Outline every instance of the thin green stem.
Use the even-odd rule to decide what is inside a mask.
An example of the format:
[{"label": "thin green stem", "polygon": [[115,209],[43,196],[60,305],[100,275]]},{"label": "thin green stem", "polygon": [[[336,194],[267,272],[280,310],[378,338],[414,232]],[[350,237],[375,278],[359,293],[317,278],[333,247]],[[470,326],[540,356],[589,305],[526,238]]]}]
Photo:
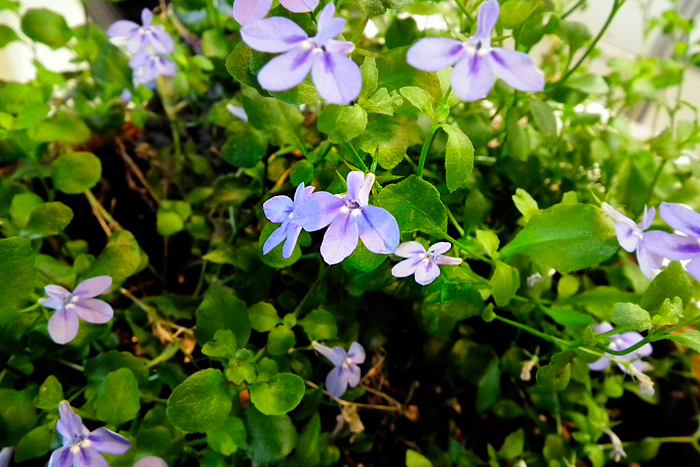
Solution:
[{"label": "thin green stem", "polygon": [[650,204],[651,199],[653,195],[655,187],[662,174],[663,171],[669,159],[664,159],[661,163],[655,174],[653,179],[648,190],[645,204]]},{"label": "thin green stem", "polygon": [[585,0],[578,0],[571,8],[561,15],[561,19],[565,19],[573,13],[579,8],[587,1]]},{"label": "thin green stem", "polygon": [[419,178],[423,178],[423,173],[428,151],[431,145],[436,132],[441,126],[437,124],[433,124],[430,128],[423,145],[421,152],[417,170],[417,174]]},{"label": "thin green stem", "polygon": [[464,244],[448,235],[447,233],[443,233],[443,238],[449,241],[475,258],[493,265],[495,261],[482,255],[469,246]]},{"label": "thin green stem", "polygon": [[452,224],[459,233],[460,237],[464,237],[465,233],[465,231],[458,222],[449,208],[446,207],[448,218]]},{"label": "thin green stem", "polygon": [[529,326],[523,324],[498,315],[494,315],[495,319],[505,323],[529,333],[542,339],[555,344],[565,347],[571,347],[572,343],[563,339],[558,338],[547,334],[537,330]]}]

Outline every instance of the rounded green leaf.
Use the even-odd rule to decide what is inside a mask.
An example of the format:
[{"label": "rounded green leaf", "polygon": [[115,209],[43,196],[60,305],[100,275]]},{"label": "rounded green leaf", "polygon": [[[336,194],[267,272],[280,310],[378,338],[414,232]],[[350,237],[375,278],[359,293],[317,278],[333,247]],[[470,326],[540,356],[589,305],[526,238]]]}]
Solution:
[{"label": "rounded green leaf", "polygon": [[465,134],[457,126],[444,124],[441,128],[447,133],[448,137],[446,148],[446,154],[445,163],[447,187],[452,192],[461,187],[468,179],[472,172],[474,164],[474,148],[469,137]]},{"label": "rounded green leaf", "polygon": [[35,258],[30,241],[19,237],[13,237],[0,240],[0,276],[0,312],[9,311],[18,306],[33,291],[36,278]]},{"label": "rounded green leaf", "polygon": [[248,308],[248,313],[252,328],[259,332],[268,332],[281,323],[281,321],[274,306],[266,302],[259,302]]},{"label": "rounded green leaf", "polygon": [[379,205],[390,212],[396,219],[402,231],[409,232],[420,230],[428,234],[439,234],[445,232],[447,227],[447,211],[440,198],[440,194],[432,184],[416,176],[412,175],[400,183],[389,185],[379,193]]},{"label": "rounded green leaf", "polygon": [[95,407],[97,418],[111,425],[116,426],[120,425],[125,422],[132,420],[138,415],[140,408],[140,393],[137,380],[132,371],[127,368],[121,368],[108,374],[98,390],[94,405]]},{"label": "rounded green leaf", "polygon": [[283,325],[276,326],[270,333],[269,332],[267,345],[268,351],[271,355],[284,355],[295,345],[296,341],[294,332]]},{"label": "rounded green leaf", "polygon": [[25,228],[20,234],[31,239],[56,235],[60,233],[66,228],[73,218],[73,211],[67,206],[60,202],[49,202],[37,207],[31,214]]},{"label": "rounded green leaf", "polygon": [[304,395],[305,391],[305,385],[303,379],[296,375],[291,373],[279,373],[274,376],[267,382],[260,382],[250,386],[249,389],[252,402],[261,413],[268,415],[282,415],[292,410],[297,407]]},{"label": "rounded green leaf", "polygon": [[92,188],[100,181],[102,172],[102,167],[100,159],[90,152],[76,152],[63,154],[54,161],[51,168],[51,177],[56,188],[60,191],[67,194],[80,194]]},{"label": "rounded green leaf", "polygon": [[23,33],[33,40],[47,45],[53,49],[57,49],[64,46],[71,38],[73,34],[62,15],[48,9],[42,8],[28,9],[22,18],[21,27]]},{"label": "rounded green leaf", "polygon": [[167,409],[167,416],[173,424],[184,431],[205,433],[216,429],[224,423],[232,408],[232,398],[228,391],[227,381],[222,372],[216,369],[206,369],[193,374],[175,389],[168,400]]},{"label": "rounded green leaf", "polygon": [[321,308],[312,311],[301,320],[300,323],[305,332],[311,341],[315,340],[322,341],[333,339],[337,337],[338,329],[336,320],[332,313],[327,310]]},{"label": "rounded green leaf", "polygon": [[252,461],[259,464],[270,464],[282,459],[292,452],[298,441],[298,435],[289,415],[265,415],[254,407],[250,407],[245,411],[244,418],[248,435],[248,442],[247,453]]}]

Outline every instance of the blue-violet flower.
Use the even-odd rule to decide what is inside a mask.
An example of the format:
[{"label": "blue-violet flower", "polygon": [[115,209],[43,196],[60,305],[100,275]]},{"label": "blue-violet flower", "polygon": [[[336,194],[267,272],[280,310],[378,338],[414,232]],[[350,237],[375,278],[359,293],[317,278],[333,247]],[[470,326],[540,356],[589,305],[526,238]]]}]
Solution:
[{"label": "blue-violet flower", "polygon": [[283,248],[283,257],[287,258],[291,257],[302,227],[295,216],[295,212],[300,202],[304,199],[311,195],[314,190],[313,186],[305,187],[303,182],[298,185],[295,193],[293,202],[288,196],[276,196],[267,201],[263,205],[264,213],[269,221],[283,224],[270,235],[263,246],[263,254],[267,254],[273,249],[285,240]]},{"label": "blue-violet flower", "polygon": [[[242,25],[264,18],[270,10],[274,0],[234,0],[233,5],[233,18]],[[311,12],[318,6],[319,0],[280,0],[280,4],[289,11],[295,13]]]},{"label": "blue-violet flower", "polygon": [[172,39],[162,26],[156,25],[152,25],[153,15],[149,8],[144,8],[141,15],[143,25],[139,25],[134,22],[126,20],[121,20],[117,21],[110,26],[107,31],[107,36],[111,38],[128,38],[127,47],[127,51],[131,54],[136,54],[140,52],[145,51],[150,47],[154,52],[162,54],[168,54],[173,52],[174,48],[174,44]]},{"label": "blue-violet flower", "polygon": [[353,341],[347,354],[343,348],[338,346],[331,348],[314,341],[312,345],[314,349],[326,357],[335,367],[328,374],[326,380],[326,388],[331,396],[337,398],[341,397],[346,391],[348,386],[355,388],[359,385],[361,378],[361,371],[358,365],[364,363],[365,359],[365,351],[361,344]]},{"label": "blue-violet flower", "polygon": [[684,235],[674,234],[659,231],[649,232],[645,234],[648,249],[654,253],[674,261],[690,260],[684,267],[696,280],[700,281],[700,214],[685,206],[674,203],[663,203],[660,207],[660,215],[667,224]]},{"label": "blue-violet flower", "polygon": [[407,277],[411,275],[415,275],[415,281],[421,285],[427,285],[433,282],[440,274],[440,270],[439,265],[458,265],[463,261],[459,258],[443,255],[453,246],[448,242],[440,242],[433,245],[426,251],[425,247],[417,241],[409,241],[399,245],[394,254],[407,259],[396,264],[392,269],[392,274],[396,277]]}]

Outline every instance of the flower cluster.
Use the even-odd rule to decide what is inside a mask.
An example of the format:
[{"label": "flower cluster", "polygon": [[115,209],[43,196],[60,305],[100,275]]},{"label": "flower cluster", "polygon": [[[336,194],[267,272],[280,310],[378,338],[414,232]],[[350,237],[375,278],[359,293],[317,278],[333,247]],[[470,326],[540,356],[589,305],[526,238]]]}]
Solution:
[{"label": "flower cluster", "polygon": [[127,38],[127,50],[131,56],[129,66],[133,72],[133,83],[135,88],[142,84],[148,87],[153,87],[157,77],[161,76],[170,77],[177,73],[177,66],[167,55],[172,53],[174,49],[174,42],[163,26],[152,24],[154,14],[146,7],[142,11],[142,25],[126,20],[117,21],[108,28],[107,35],[111,38]]},{"label": "flower cluster", "polygon": [[42,306],[56,310],[49,320],[48,327],[49,336],[57,343],[65,344],[73,340],[77,335],[79,327],[79,318],[87,322],[98,324],[108,323],[113,318],[113,309],[108,303],[94,298],[106,292],[112,286],[112,278],[108,276],[98,276],[81,282],[72,293],[59,285],[47,285],[44,290],[49,297],[38,300]]},{"label": "flower cluster", "polygon": [[338,346],[331,348],[314,341],[312,345],[314,349],[323,355],[336,367],[328,373],[326,380],[326,388],[331,396],[337,398],[341,397],[346,391],[348,386],[353,387],[357,387],[361,380],[361,371],[358,365],[364,363],[366,357],[364,348],[357,342],[352,343],[348,352]]},{"label": "flower cluster", "polygon": [[660,216],[668,225],[678,232],[673,234],[661,231],[645,232],[651,225],[655,217],[655,208],[645,209],[642,222],[638,225],[632,220],[623,215],[606,203],[603,203],[603,208],[616,222],[615,229],[618,240],[622,248],[629,252],[636,252],[639,265],[645,276],[650,279],[654,277],[655,272],[663,266],[664,259],[675,261],[690,261],[683,266],[695,279],[700,281],[700,215],[691,209],[682,205],[674,203],[662,203],[659,209]]}]

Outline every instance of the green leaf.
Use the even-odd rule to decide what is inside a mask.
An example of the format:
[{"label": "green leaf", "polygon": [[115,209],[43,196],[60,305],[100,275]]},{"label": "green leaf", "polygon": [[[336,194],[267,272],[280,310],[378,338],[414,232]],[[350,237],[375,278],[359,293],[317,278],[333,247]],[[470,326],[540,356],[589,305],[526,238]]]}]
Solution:
[{"label": "green leaf", "polygon": [[433,106],[433,98],[431,94],[421,88],[414,86],[407,86],[399,89],[399,93],[411,103],[415,107],[427,116],[433,119],[434,115]]},{"label": "green leaf", "polygon": [[269,332],[267,344],[268,352],[272,355],[285,355],[290,349],[294,347],[296,340],[294,332],[283,325],[279,325]]},{"label": "green leaf", "polygon": [[505,121],[506,137],[506,142],[510,150],[515,158],[521,161],[526,161],[531,152],[531,147],[528,135],[521,126],[519,122],[521,116],[515,108],[511,107],[507,112]]},{"label": "green leaf", "polygon": [[436,281],[432,284],[426,287],[426,292],[425,299],[422,306],[422,311],[425,316],[439,316],[439,314],[444,314],[455,320],[460,320],[479,315],[483,311],[484,303],[478,290],[471,284],[461,278],[458,280],[444,280]]},{"label": "green leaf", "polygon": [[269,236],[281,225],[277,224],[267,223],[263,228],[260,234],[259,243],[258,254],[264,264],[277,269],[287,268],[293,264],[301,258],[301,249],[299,243],[296,244],[290,258],[283,258],[283,242],[266,254],[263,254],[263,247]]},{"label": "green leaf", "polygon": [[413,86],[428,92],[432,96],[434,101],[436,101],[441,98],[441,89],[439,79],[435,73],[430,73],[418,70],[410,66],[405,59],[408,47],[402,47],[393,49],[376,59],[376,63],[378,71],[378,87],[385,87],[389,91],[395,90],[398,91],[402,88],[409,86]]},{"label": "green leaf", "polygon": [[47,410],[55,410],[60,402],[64,400],[63,393],[63,389],[61,384],[55,376],[52,375],[46,378],[46,379],[40,388],[39,392],[35,398],[35,406],[40,409]]},{"label": "green leaf", "polygon": [[660,327],[667,326],[676,325],[683,316],[683,302],[680,297],[674,297],[673,301],[667,298],[662,305],[657,314],[652,317],[652,325],[655,329]]},{"label": "green leaf", "polygon": [[445,163],[447,187],[452,192],[461,187],[468,179],[472,172],[474,164],[474,148],[470,139],[455,125],[444,124],[440,127],[447,133],[448,137],[446,147],[446,156]]},{"label": "green leaf", "polygon": [[504,460],[511,461],[515,460],[521,456],[523,452],[525,439],[524,435],[524,431],[522,428],[512,433],[507,437],[498,453],[499,457]]},{"label": "green leaf", "polygon": [[689,304],[693,293],[693,287],[689,276],[679,262],[671,262],[668,267],[655,277],[645,291],[639,304],[643,308],[653,314],[658,312],[667,299],[673,300],[676,296],[682,300],[682,306],[684,310]]},{"label": "green leaf", "polygon": [[338,331],[336,320],[332,313],[322,308],[319,308],[312,311],[302,319],[299,323],[302,327],[307,335],[310,341],[323,341],[333,339],[337,337]]},{"label": "green leaf", "polygon": [[229,417],[220,427],[207,433],[207,444],[215,450],[225,456],[229,456],[234,453],[240,448],[245,448],[247,444],[246,437],[246,430],[243,420],[237,417]]},{"label": "green leaf", "polygon": [[304,119],[297,106],[289,104],[273,98],[263,97],[254,89],[244,86],[242,90],[242,103],[249,120],[250,126],[268,135],[272,143],[277,146],[291,145],[297,147],[300,141],[299,129]]},{"label": "green leaf", "polygon": [[343,261],[343,268],[350,268],[364,272],[370,272],[376,269],[386,260],[387,256],[380,254],[376,254],[368,250],[361,242],[350,256]]},{"label": "green leaf", "polygon": [[405,463],[406,467],[433,467],[433,464],[428,458],[416,451],[410,449],[406,451],[405,459]]},{"label": "green leaf", "polygon": [[329,106],[325,109],[319,118],[318,126],[320,131],[328,134],[328,138],[332,143],[337,144],[345,143],[362,134],[365,130],[367,126],[367,113],[361,106],[357,105],[351,106]]},{"label": "green leaf", "polygon": [[0,312],[14,311],[34,290],[36,279],[35,257],[30,241],[19,237],[12,237],[0,240],[0,276]]},{"label": "green leaf", "polygon": [[[50,451],[56,434],[55,427],[55,423],[49,423],[49,424],[38,426],[25,435],[19,442],[15,449],[14,461],[19,463],[28,460],[44,456]],[[57,406],[53,406],[51,410],[55,410]]]},{"label": "green leaf", "polygon": [[570,49],[569,53],[573,54],[577,50],[583,47],[591,38],[591,34],[588,28],[585,24],[573,21],[561,21],[559,25],[559,35],[563,41],[569,45]]},{"label": "green leaf", "polygon": [[160,235],[165,236],[171,236],[183,230],[185,223],[191,215],[192,211],[190,204],[184,201],[171,201],[167,200],[160,203],[157,215],[157,230]]},{"label": "green leaf", "polygon": [[217,429],[224,423],[232,409],[232,398],[229,393],[226,379],[221,371],[210,368],[193,374],[173,390],[167,404],[167,416],[175,426],[187,432],[206,433]]},{"label": "green leaf", "polygon": [[363,108],[369,113],[375,113],[389,116],[393,116],[396,109],[398,107],[403,103],[403,99],[397,95],[396,91],[392,91],[391,95],[386,88],[380,88],[370,97],[362,103]]},{"label": "green leaf", "polygon": [[244,122],[234,122],[227,127],[228,133],[228,138],[221,150],[221,157],[228,163],[235,167],[252,168],[256,166],[263,158],[267,154],[268,142],[267,135]]},{"label": "green leaf", "polygon": [[494,257],[499,249],[500,241],[497,235],[493,231],[477,229],[475,235],[478,241],[484,248],[488,252],[491,257]]},{"label": "green leaf", "polygon": [[214,58],[225,59],[229,54],[229,46],[226,38],[221,31],[214,29],[208,29],[202,35],[202,41],[201,45],[204,56]]},{"label": "green leaf", "polygon": [[230,329],[220,330],[215,331],[214,340],[205,344],[202,349],[202,353],[210,357],[229,359],[235,358],[238,347],[236,337]]},{"label": "green leaf", "polygon": [[67,206],[60,202],[49,202],[38,207],[31,213],[27,224],[20,234],[32,239],[51,236],[60,234],[66,228],[73,218],[73,211]]},{"label": "green leaf", "polygon": [[386,186],[379,194],[379,205],[390,212],[396,219],[402,231],[409,232],[420,230],[427,234],[437,235],[445,232],[447,227],[447,214],[446,209],[440,198],[440,194],[433,185],[415,175],[412,175],[399,183]]},{"label": "green leaf", "polygon": [[507,245],[501,251],[501,256],[508,257],[523,253],[538,263],[566,273],[594,266],[608,259],[617,251],[619,246],[609,217],[600,209],[590,205],[576,204],[574,205],[557,205],[536,213],[521,232]]},{"label": "green leaf", "polygon": [[521,213],[526,223],[530,220],[533,215],[539,211],[539,207],[537,201],[533,199],[531,195],[526,191],[520,188],[516,188],[516,194],[512,198],[518,211]]},{"label": "green leaf", "polygon": [[492,407],[500,399],[500,382],[501,372],[498,359],[492,360],[481,379],[479,379],[476,402],[476,408],[478,413],[482,414]]},{"label": "green leaf", "polygon": [[11,203],[10,210],[10,216],[13,222],[13,224],[19,228],[25,228],[31,214],[37,207],[41,206],[44,202],[42,198],[34,193],[29,193],[21,193],[14,196]]},{"label": "green leaf", "polygon": [[64,46],[71,39],[73,35],[63,16],[50,10],[43,8],[31,9],[26,11],[21,21],[21,26],[22,32],[34,41],[44,43],[53,49],[57,49]]},{"label": "green leaf", "polygon": [[609,86],[602,76],[590,74],[568,80],[565,86],[582,92],[586,94],[607,94],[611,91]]},{"label": "green leaf", "polygon": [[700,353],[700,331],[696,330],[686,332],[679,334],[669,334],[665,337],[679,343],[695,351],[696,352]]},{"label": "green leaf", "polygon": [[101,353],[97,356],[88,360],[85,364],[85,375],[89,384],[94,385],[102,385],[109,374],[121,368],[126,368],[130,370],[140,384],[145,384],[149,376],[148,362],[145,358],[135,357],[132,353],[126,352],[121,352],[112,350],[105,353]]},{"label": "green leaf", "polygon": [[549,364],[543,366],[537,371],[536,376],[537,384],[545,389],[555,391],[561,391],[567,387],[571,376],[571,363],[576,356],[576,352],[572,350],[567,350],[553,355]]},{"label": "green leaf", "polygon": [[492,293],[497,306],[502,307],[506,306],[515,295],[520,285],[520,279],[518,270],[506,264],[501,261],[497,261],[493,276],[491,277]]},{"label": "green leaf", "polygon": [[248,434],[248,442],[247,453],[253,462],[261,464],[269,464],[277,462],[290,454],[297,444],[298,436],[295,428],[288,415],[265,415],[253,407],[249,407],[244,414],[244,418]]},{"label": "green leaf", "polygon": [[543,312],[558,324],[568,327],[585,327],[595,323],[596,322],[595,318],[585,313],[571,309],[565,309],[551,308],[542,306],[541,308]]},{"label": "green leaf", "polygon": [[546,102],[531,98],[530,101],[530,109],[533,115],[535,123],[544,137],[550,138],[557,136],[557,124],[552,107]]},{"label": "green leaf", "polygon": [[631,303],[617,303],[612,310],[612,322],[626,331],[635,331],[639,332],[651,329],[652,324],[650,314],[638,305]]},{"label": "green leaf", "polygon": [[69,194],[80,194],[94,187],[101,180],[102,167],[100,159],[90,152],[74,152],[64,154],[59,157],[52,163],[51,170],[51,177],[54,183],[55,188],[64,193]]},{"label": "green leaf", "polygon": [[290,174],[290,181],[292,185],[297,186],[301,183],[303,183],[307,186],[311,184],[314,178],[315,174],[315,170],[313,164],[307,160],[303,159],[295,163]]},{"label": "green leaf", "polygon": [[12,42],[20,40],[16,33],[13,29],[6,25],[0,25],[0,48],[3,48]]},{"label": "green leaf", "polygon": [[47,120],[42,121],[34,128],[33,137],[38,142],[43,142],[52,143],[58,141],[62,141],[69,144],[79,144],[87,142],[90,138],[92,133],[90,129],[82,119],[76,116],[61,113]]},{"label": "green leaf", "polygon": [[32,388],[19,391],[4,388],[0,390],[0,399],[3,403],[0,406],[0,441],[0,445],[5,446],[12,446],[17,444],[23,436],[29,432],[35,426],[37,418],[36,410],[33,403]]},{"label": "green leaf", "polygon": [[360,96],[365,98],[369,96],[377,89],[378,75],[375,58],[371,57],[365,57],[363,62],[360,67],[362,78],[363,87]]},{"label": "green leaf", "polygon": [[250,64],[252,51],[243,41],[239,41],[235,46],[227,58],[225,66],[228,72],[238,81],[242,84],[255,88],[260,89],[257,80],[256,74],[253,74],[250,69]]},{"label": "green leaf", "polygon": [[251,324],[248,317],[248,312],[246,304],[235,296],[232,290],[222,285],[213,285],[207,292],[202,303],[196,311],[196,317],[197,327],[195,331],[195,337],[201,345],[214,339],[215,333],[219,330],[229,329],[235,335],[238,347],[241,348],[245,346],[251,334]]},{"label": "green leaf", "polygon": [[104,249],[100,255],[88,269],[81,275],[82,279],[104,275],[108,275],[112,277],[115,284],[119,284],[145,267],[148,259],[142,251],[132,233],[128,231],[118,231],[113,233]]},{"label": "green leaf", "polygon": [[421,36],[421,32],[418,28],[416,21],[413,17],[401,18],[396,15],[389,25],[385,33],[385,41],[386,47],[390,49],[410,45]]},{"label": "green leaf", "polygon": [[527,20],[530,15],[538,8],[539,2],[528,0],[511,0],[504,3],[501,7],[500,15],[498,19],[500,24],[505,28],[510,29],[515,29]]},{"label": "green leaf", "polygon": [[266,382],[258,382],[248,387],[250,392],[251,401],[260,412],[266,415],[280,415],[285,414],[298,406],[305,393],[305,384],[303,379],[298,376],[291,373],[278,373]]},{"label": "green leaf", "polygon": [[320,440],[321,430],[321,425],[319,413],[314,414],[304,428],[299,438],[298,445],[294,456],[291,461],[291,467],[316,467],[320,465],[322,457]]},{"label": "green leaf", "polygon": [[274,306],[266,302],[258,302],[250,307],[248,310],[249,319],[253,329],[259,332],[269,332],[276,326],[282,322]]},{"label": "green leaf", "polygon": [[116,426],[136,418],[140,410],[140,394],[137,380],[133,373],[127,368],[121,368],[108,375],[98,390],[95,402],[95,407],[97,418],[111,425]]}]

